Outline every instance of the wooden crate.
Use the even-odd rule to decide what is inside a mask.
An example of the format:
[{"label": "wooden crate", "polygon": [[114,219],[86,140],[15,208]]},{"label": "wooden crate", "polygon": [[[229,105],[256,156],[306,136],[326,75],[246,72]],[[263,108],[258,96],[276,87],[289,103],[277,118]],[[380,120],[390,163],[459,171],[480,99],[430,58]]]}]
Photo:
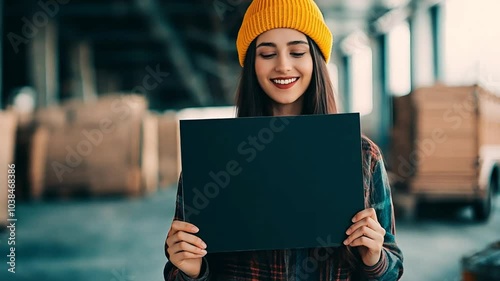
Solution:
[{"label": "wooden crate", "polygon": [[439,130],[439,132],[448,136],[463,135],[468,136],[476,133],[476,120],[471,118],[461,120],[460,123],[455,123],[445,122],[441,116],[435,117],[425,112],[420,114],[426,116],[424,122],[418,122],[416,130],[419,132],[419,137],[432,137],[432,134]]},{"label": "wooden crate", "polygon": [[[77,126],[68,126],[60,130],[52,131],[50,135],[50,141],[47,146],[46,171],[45,175],[44,192],[51,195],[61,195],[70,196],[74,194],[106,195],[119,194],[140,195],[140,184],[128,178],[133,175],[127,171],[134,168],[139,169],[139,162],[132,163],[130,155],[132,139],[141,137],[137,135],[131,135],[131,124],[126,123],[116,123],[113,132],[107,134],[99,131],[99,127],[88,124]],[[81,132],[95,132],[95,137],[88,138]]]},{"label": "wooden crate", "polygon": [[435,173],[431,174],[422,173],[417,175],[411,179],[411,188],[414,193],[447,194],[459,194],[465,192],[470,192],[473,187],[474,189],[477,185],[477,177],[472,175],[452,175],[442,174],[436,175]]},{"label": "wooden crate", "polygon": [[[0,168],[1,166],[0,175],[0,226],[7,224],[8,214],[8,173],[9,165],[14,164],[14,152],[17,121],[16,116],[12,111],[0,111],[0,131],[3,137],[0,137]],[[18,177],[15,173],[14,176]]]},{"label": "wooden crate", "polygon": [[47,122],[39,122],[40,126],[34,135],[32,147],[32,197],[37,198],[47,195],[64,196],[68,197],[82,194],[95,196],[114,195],[127,195],[134,196],[155,190],[157,186],[158,170],[158,133],[156,116],[148,115],[146,109],[147,105],[144,99],[133,96],[118,97],[114,96],[108,96],[91,105],[72,102],[64,105],[63,109],[65,118],[63,126],[55,126]]},{"label": "wooden crate", "polygon": [[406,167],[411,164],[410,174],[406,168],[406,177],[401,177],[410,185],[410,189],[417,193],[439,193],[474,192],[474,188],[478,185],[480,148],[485,145],[500,145],[500,98],[478,86],[453,87],[437,86],[417,89],[407,96],[396,98],[394,102],[394,123],[391,134],[392,136],[391,159],[393,171],[398,174],[397,168],[401,166],[404,158]]},{"label": "wooden crate", "polygon": [[129,151],[130,163],[136,165],[140,165],[141,161],[141,134],[143,118],[147,111],[147,102],[144,97],[137,95],[130,95],[108,94],[100,97],[97,102],[90,104],[83,103],[80,101],[68,101],[63,106],[65,112],[67,124],[75,126],[93,126],[98,127],[102,125],[112,124],[112,126],[121,126],[121,124],[127,124],[130,136],[129,141],[131,142]]},{"label": "wooden crate", "polygon": [[430,157],[422,161],[421,159],[418,163],[418,171],[421,173],[431,174],[432,173],[441,174],[446,173],[450,174],[455,173],[461,175],[467,174],[470,175],[474,175],[477,167],[477,158],[473,157],[469,158],[466,157],[462,158],[455,158],[454,161],[450,161],[449,159],[440,157],[430,158]]},{"label": "wooden crate", "polygon": [[459,137],[449,136],[446,141],[440,143],[430,138],[420,138],[415,141],[415,145],[414,149],[418,151],[419,159],[438,158],[445,158],[450,159],[468,157],[478,157],[477,141],[473,134],[468,136],[463,135]]}]

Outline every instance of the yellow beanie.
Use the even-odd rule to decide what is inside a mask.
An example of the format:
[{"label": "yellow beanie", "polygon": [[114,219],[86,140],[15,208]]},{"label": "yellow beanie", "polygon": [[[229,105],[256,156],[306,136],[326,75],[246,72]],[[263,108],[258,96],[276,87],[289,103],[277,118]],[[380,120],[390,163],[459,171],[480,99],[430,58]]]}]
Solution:
[{"label": "yellow beanie", "polygon": [[318,7],[313,0],[253,0],[245,13],[243,21],[239,31],[236,44],[238,52],[240,65],[243,66],[245,57],[249,46],[256,37],[269,30],[277,28],[289,28],[297,30],[309,36],[319,47],[327,63],[329,62],[333,41],[333,37],[328,27],[325,22],[322,14]]}]

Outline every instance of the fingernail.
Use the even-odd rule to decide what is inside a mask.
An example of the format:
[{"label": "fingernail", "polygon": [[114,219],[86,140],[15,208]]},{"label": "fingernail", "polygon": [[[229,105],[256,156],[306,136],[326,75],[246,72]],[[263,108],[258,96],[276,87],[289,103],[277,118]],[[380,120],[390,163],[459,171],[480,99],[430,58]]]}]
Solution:
[{"label": "fingernail", "polygon": [[196,232],[200,231],[199,230],[199,228],[195,227],[193,227],[193,231]]},{"label": "fingernail", "polygon": [[344,246],[345,245],[349,244],[347,242],[349,241],[345,240],[343,242]]},{"label": "fingernail", "polygon": [[203,255],[207,254],[207,251],[205,250],[200,251],[203,253],[201,254],[205,254]]},{"label": "fingernail", "polygon": [[206,243],[202,242],[202,244],[203,248],[207,248],[207,247]]}]

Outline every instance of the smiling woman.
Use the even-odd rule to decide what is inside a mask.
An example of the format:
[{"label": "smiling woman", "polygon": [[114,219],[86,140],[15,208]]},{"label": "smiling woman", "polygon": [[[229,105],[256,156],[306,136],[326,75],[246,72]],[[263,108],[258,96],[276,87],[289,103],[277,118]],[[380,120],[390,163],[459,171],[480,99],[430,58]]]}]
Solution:
[{"label": "smiling woman", "polygon": [[272,100],[273,115],[297,115],[301,113],[303,99],[303,95],[310,83],[313,70],[312,58],[306,36],[302,33],[293,29],[282,29],[281,28],[267,31],[260,35],[257,40],[255,67],[256,74],[259,84],[264,91]]},{"label": "smiling woman", "polygon": [[239,50],[247,54],[241,63],[243,67],[242,76],[237,93],[237,101],[238,117],[284,115],[319,114],[337,113],[332,84],[325,62],[329,57],[329,48],[320,47],[311,37],[293,28],[276,28],[264,32],[248,45],[247,49],[243,47]]},{"label": "smiling woman", "polygon": [[[352,224],[345,232],[346,238],[341,246],[333,248],[295,249],[218,253],[208,253],[209,246],[196,235],[198,227],[185,221],[182,177],[179,181],[176,214],[165,243],[165,251],[169,260],[164,269],[165,280],[333,280],[341,281],[352,280],[398,280],[402,275],[403,269],[401,252],[395,241],[395,224],[390,189],[381,153],[376,145],[364,136],[362,144],[365,209],[358,212],[352,219]],[[253,0],[244,17],[237,39],[237,46],[242,73],[236,95],[237,117],[270,116],[287,116],[337,113],[336,105],[327,65],[331,54],[333,38],[320,11],[313,0]]]}]

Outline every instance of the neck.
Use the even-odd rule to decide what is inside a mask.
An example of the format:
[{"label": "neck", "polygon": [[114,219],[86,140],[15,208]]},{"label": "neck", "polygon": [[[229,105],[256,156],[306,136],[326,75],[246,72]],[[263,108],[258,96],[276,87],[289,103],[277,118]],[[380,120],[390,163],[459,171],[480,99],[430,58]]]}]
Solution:
[{"label": "neck", "polygon": [[273,116],[294,116],[301,115],[302,111],[303,103],[303,97],[302,95],[299,99],[294,102],[290,104],[281,104],[273,103],[272,108],[273,112]]}]

